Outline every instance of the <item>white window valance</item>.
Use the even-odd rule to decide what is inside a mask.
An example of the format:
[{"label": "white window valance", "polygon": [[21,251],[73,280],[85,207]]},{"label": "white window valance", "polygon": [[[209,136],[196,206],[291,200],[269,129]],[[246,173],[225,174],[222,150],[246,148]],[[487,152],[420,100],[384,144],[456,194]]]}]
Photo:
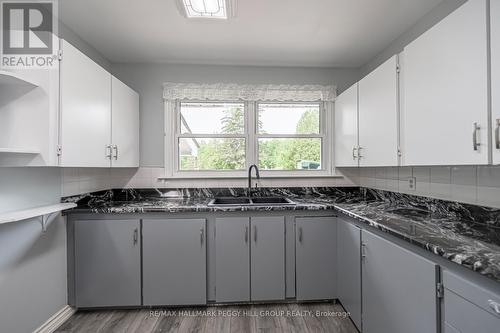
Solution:
[{"label": "white window valance", "polygon": [[336,87],[332,85],[288,85],[284,84],[278,85],[269,84],[263,85],[238,84],[226,83],[205,84],[183,83],[172,83],[166,82],[164,86],[163,98],[166,100],[187,100],[240,101],[270,101],[285,102],[289,101],[298,102],[309,102],[328,101],[333,102],[336,96]]}]

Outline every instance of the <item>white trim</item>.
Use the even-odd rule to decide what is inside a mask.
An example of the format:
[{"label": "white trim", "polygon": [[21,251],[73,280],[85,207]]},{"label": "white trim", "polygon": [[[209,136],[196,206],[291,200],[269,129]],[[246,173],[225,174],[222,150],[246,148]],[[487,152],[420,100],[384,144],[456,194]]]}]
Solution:
[{"label": "white trim", "polygon": [[[333,102],[284,102],[295,104],[319,104],[320,120],[320,133],[312,134],[258,134],[257,123],[258,102],[244,102],[245,126],[245,133],[232,135],[222,134],[180,134],[180,106],[182,101],[173,101],[165,100],[165,177],[175,179],[204,178],[209,179],[246,177],[246,171],[251,164],[258,164],[258,140],[262,138],[314,138],[321,139],[321,156],[322,170],[261,170],[262,178],[311,177],[325,177],[334,176],[332,158],[331,145],[333,134],[328,125],[333,119]],[[179,138],[240,138],[246,140],[246,168],[239,170],[179,170]],[[235,103],[228,101],[216,101],[222,103]]]},{"label": "white trim", "polygon": [[[205,179],[234,178],[246,177],[246,170],[252,164],[258,164],[258,140],[266,138],[316,138],[321,139],[321,170],[261,170],[262,178],[277,178],[298,177],[304,178],[327,177],[336,177],[333,159],[333,128],[334,110],[333,101],[336,94],[335,86],[305,85],[248,85],[226,84],[204,84],[164,83],[165,112],[165,135],[164,142],[165,178],[180,179],[200,178]],[[246,140],[246,159],[245,170],[180,170],[178,151],[180,138],[241,138]],[[245,133],[232,135],[222,134],[180,134],[180,105],[182,101],[192,102],[245,103]],[[319,104],[320,110],[320,133],[312,134],[259,134],[257,128],[257,113],[259,103]]]},{"label": "white trim", "polygon": [[68,305],[66,305],[61,309],[57,312],[44,323],[39,327],[32,332],[34,333],[52,333],[71,317],[76,311],[76,309]]}]

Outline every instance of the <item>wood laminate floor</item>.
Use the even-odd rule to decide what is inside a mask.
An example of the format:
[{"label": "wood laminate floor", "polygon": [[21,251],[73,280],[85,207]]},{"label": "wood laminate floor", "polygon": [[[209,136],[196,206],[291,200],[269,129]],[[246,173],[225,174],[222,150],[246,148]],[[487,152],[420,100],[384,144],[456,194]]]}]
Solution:
[{"label": "wood laminate floor", "polygon": [[235,306],[216,306],[181,308],[167,308],[132,310],[114,310],[80,311],[75,314],[55,332],[60,333],[106,333],[110,332],[123,333],[149,333],[186,332],[222,333],[265,332],[284,332],[317,333],[321,332],[338,333],[354,333],[358,332],[340,304],[327,303],[311,303],[309,304],[243,305]]}]

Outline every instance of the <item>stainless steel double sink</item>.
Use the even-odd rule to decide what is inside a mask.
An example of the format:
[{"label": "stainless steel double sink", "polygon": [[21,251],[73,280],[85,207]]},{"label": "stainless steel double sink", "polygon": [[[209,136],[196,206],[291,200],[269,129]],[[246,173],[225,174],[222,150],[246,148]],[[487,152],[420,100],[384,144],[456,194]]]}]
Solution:
[{"label": "stainless steel double sink", "polygon": [[277,197],[218,197],[211,200],[208,205],[211,206],[271,206],[292,205],[297,204],[288,198],[275,196]]}]

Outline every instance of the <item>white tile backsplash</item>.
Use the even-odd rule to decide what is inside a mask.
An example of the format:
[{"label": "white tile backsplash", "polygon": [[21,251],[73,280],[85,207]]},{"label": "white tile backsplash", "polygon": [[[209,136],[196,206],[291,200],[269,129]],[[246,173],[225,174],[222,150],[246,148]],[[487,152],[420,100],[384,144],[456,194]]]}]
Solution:
[{"label": "white tile backsplash", "polygon": [[477,186],[482,187],[495,187],[500,188],[500,166],[477,166]]},{"label": "white tile backsplash", "polygon": [[[430,168],[428,167],[413,167],[413,177],[415,177],[416,181],[417,184],[422,183],[430,183]],[[418,190],[418,185],[417,188]]]},{"label": "white tile backsplash", "polygon": [[[346,174],[355,174],[355,169],[359,169],[359,177],[350,177],[355,185],[386,190],[441,199],[500,208],[500,166],[459,166],[429,167],[419,166],[417,167],[396,167],[374,168],[340,168],[339,171]],[[415,190],[409,190],[408,183],[408,177],[415,177]]]},{"label": "white tile backsplash", "polygon": [[451,183],[458,185],[477,186],[477,166],[457,166],[451,168]]},{"label": "white tile backsplash", "polygon": [[430,170],[430,182],[433,183],[447,184],[451,184],[451,167],[431,167]]},{"label": "white tile backsplash", "polygon": [[[114,168],[110,169],[100,168],[64,168],[62,172],[63,177],[62,186],[62,195],[67,196],[76,195],[96,191],[117,188],[172,188],[195,187],[199,188],[206,187],[243,187],[247,186],[247,178],[235,179],[177,179],[159,180],[158,178],[164,176],[164,168],[160,167],[145,167],[143,168]],[[359,179],[359,170],[352,168],[346,177],[316,178],[295,178],[291,179],[281,178],[270,178],[263,179],[259,182],[259,186],[274,187],[329,186],[358,186],[354,183]]]}]

